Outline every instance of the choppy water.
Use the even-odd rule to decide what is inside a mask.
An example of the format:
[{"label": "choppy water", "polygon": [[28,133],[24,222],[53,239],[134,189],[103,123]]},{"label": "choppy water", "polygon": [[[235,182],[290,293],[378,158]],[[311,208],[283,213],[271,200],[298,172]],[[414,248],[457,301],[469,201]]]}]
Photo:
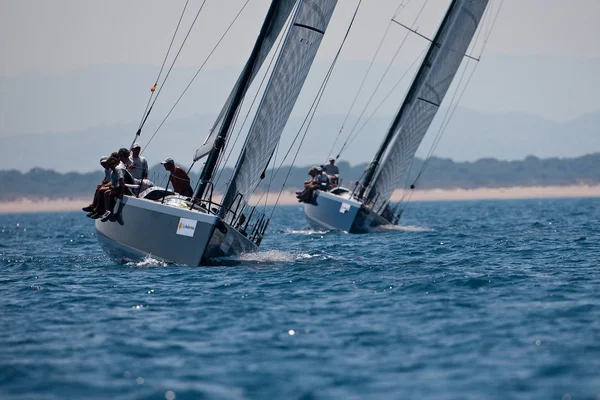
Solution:
[{"label": "choppy water", "polygon": [[123,399],[276,398],[299,399],[363,398],[508,399],[600,399],[600,199],[551,200],[413,203],[404,214],[402,227],[377,234],[348,235],[310,230],[298,206],[280,208],[259,253],[225,261],[223,266],[196,268],[162,264],[151,260],[132,265],[115,265],[102,253],[95,239],[92,221],[81,213],[0,215],[0,399],[118,398]]}]

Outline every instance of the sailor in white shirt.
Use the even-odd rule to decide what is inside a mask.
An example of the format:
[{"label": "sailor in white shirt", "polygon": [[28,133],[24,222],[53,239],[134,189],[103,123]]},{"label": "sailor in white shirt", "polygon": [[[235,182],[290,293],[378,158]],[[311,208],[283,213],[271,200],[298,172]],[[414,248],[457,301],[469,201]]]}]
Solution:
[{"label": "sailor in white shirt", "polygon": [[329,179],[331,187],[333,187],[338,186],[339,182],[339,169],[337,165],[335,165],[335,158],[330,156],[329,160],[329,164],[322,166]]},{"label": "sailor in white shirt", "polygon": [[337,165],[335,165],[335,158],[330,156],[329,160],[329,164],[322,166],[322,167],[325,171],[327,175],[331,176],[335,175],[339,175],[339,169]]},{"label": "sailor in white shirt", "polygon": [[148,164],[145,158],[140,156],[141,147],[138,143],[134,143],[132,149],[132,153],[130,157],[131,164],[127,168],[133,177],[138,180],[147,178],[148,174]]}]

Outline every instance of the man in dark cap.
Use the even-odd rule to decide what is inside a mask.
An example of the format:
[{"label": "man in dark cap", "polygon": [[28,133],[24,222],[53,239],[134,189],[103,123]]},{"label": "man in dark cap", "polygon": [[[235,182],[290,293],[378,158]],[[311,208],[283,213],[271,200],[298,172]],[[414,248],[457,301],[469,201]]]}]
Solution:
[{"label": "man in dark cap", "polygon": [[99,206],[99,201],[103,201],[103,195],[104,191],[108,188],[110,184],[111,170],[108,165],[107,160],[108,162],[109,157],[102,157],[100,160],[100,164],[104,169],[104,176],[102,180],[101,184],[97,185],[96,190],[92,203],[87,206],[82,208],[83,211],[90,213],[89,215],[95,214],[95,209]]}]

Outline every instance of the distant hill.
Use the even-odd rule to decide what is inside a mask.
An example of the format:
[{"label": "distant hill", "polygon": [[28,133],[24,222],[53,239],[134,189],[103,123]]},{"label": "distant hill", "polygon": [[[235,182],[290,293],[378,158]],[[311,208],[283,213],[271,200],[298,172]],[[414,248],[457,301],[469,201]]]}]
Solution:
[{"label": "distant hill", "polygon": [[[502,161],[492,158],[481,159],[474,162],[455,162],[449,159],[431,157],[426,169],[417,185],[417,189],[445,189],[456,188],[471,189],[485,187],[489,188],[519,186],[538,186],[586,184],[600,184],[600,152],[576,158],[552,158],[542,159],[531,156],[519,161]],[[16,170],[0,171],[0,201],[14,200],[23,197],[40,197],[57,198],[90,196],[102,175],[101,171],[89,173],[61,173],[39,168],[34,168],[24,174]],[[361,176],[367,164],[351,165],[343,160],[339,165],[344,186],[351,187]],[[268,170],[265,178],[259,187],[260,191],[279,191],[284,183],[289,167],[283,167],[275,177],[272,170]],[[310,166],[292,167],[285,186],[286,190],[298,189],[308,177],[307,172]],[[151,168],[150,177],[157,185],[164,185],[166,178],[164,168],[159,164]],[[413,163],[407,185],[413,183],[424,162],[418,158]],[[226,167],[215,187],[216,191],[223,187],[231,174],[231,169]],[[198,177],[197,173],[190,176],[195,181]]]}]

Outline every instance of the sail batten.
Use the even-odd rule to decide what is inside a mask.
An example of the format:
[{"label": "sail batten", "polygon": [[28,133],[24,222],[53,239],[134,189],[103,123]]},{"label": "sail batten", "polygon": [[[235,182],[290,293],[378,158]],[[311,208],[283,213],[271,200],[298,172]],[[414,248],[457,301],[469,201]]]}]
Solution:
[{"label": "sail batten", "polygon": [[247,201],[253,191],[258,185],[278,143],[315,57],[338,0],[300,0],[297,10],[251,126],[224,199],[222,210],[226,210],[238,194]]},{"label": "sail batten", "polygon": [[454,0],[450,6],[408,93],[389,130],[384,143],[372,165],[374,169],[364,187],[370,186],[368,198],[377,198],[387,201],[404,178],[411,161],[436,114],[467,51],[488,3],[488,0]]}]

